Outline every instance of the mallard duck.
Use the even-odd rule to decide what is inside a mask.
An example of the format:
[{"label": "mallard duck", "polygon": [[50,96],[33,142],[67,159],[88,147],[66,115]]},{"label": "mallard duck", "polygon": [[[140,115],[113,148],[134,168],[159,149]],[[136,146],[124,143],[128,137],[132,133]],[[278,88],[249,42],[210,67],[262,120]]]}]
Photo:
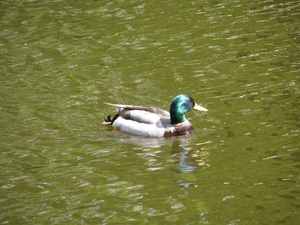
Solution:
[{"label": "mallard duck", "polygon": [[159,108],[128,105],[113,104],[109,103],[104,103],[113,106],[115,106],[118,112],[111,120],[111,116],[108,116],[105,120],[104,124],[108,124],[120,129],[123,131],[133,134],[146,136],[153,137],[163,137],[183,135],[190,133],[194,130],[193,125],[185,118],[185,114],[193,109],[200,111],[207,111],[207,109],[198,105],[193,99],[193,98],[184,94],[182,94],[175,97],[170,106],[170,113],[164,110],[158,109]]}]

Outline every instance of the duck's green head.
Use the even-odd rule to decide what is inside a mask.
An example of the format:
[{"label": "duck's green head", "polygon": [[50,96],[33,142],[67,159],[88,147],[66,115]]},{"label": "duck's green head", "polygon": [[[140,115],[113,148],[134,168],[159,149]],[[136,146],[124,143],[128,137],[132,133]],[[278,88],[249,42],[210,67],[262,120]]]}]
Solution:
[{"label": "duck's green head", "polygon": [[176,96],[172,102],[170,108],[171,124],[176,124],[184,122],[186,120],[185,115],[185,114],[193,109],[200,111],[206,111],[208,110],[198,105],[193,99],[193,98],[187,95],[183,94]]}]

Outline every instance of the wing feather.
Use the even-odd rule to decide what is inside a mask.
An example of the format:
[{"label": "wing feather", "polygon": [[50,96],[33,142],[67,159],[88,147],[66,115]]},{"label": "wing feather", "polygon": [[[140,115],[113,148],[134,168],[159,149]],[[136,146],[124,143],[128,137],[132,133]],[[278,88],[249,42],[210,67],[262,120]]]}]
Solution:
[{"label": "wing feather", "polygon": [[152,107],[137,106],[131,105],[114,104],[110,103],[104,103],[115,107],[116,107],[118,111],[118,114],[125,119],[130,119],[141,123],[154,124],[160,119],[162,118],[169,119],[171,115],[167,111]]}]

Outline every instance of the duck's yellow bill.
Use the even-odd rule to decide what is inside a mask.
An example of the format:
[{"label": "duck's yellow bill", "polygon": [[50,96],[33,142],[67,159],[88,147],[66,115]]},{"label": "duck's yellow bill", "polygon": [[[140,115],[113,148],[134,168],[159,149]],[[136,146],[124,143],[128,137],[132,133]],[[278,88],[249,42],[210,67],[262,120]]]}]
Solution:
[{"label": "duck's yellow bill", "polygon": [[209,111],[207,109],[201,106],[196,103],[195,104],[193,108],[194,110],[203,111]]}]

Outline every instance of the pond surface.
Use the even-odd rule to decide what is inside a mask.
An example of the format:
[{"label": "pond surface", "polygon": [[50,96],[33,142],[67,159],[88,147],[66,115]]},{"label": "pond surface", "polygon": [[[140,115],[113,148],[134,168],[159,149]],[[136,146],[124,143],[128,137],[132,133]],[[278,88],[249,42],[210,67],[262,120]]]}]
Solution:
[{"label": "pond surface", "polygon": [[[300,219],[300,87],[300,6],[298,1],[291,0],[181,1],[145,1],[141,0],[123,1],[9,1],[5,0],[0,3],[0,156],[1,177],[0,184],[0,224],[238,224],[298,224]],[[189,94],[201,105],[209,109],[207,113],[191,112],[186,115],[196,128],[192,135],[172,138],[145,138],[127,134],[107,127],[102,124],[104,117],[116,111],[102,102],[153,106],[168,110],[170,103],[175,96],[182,93]]]}]

